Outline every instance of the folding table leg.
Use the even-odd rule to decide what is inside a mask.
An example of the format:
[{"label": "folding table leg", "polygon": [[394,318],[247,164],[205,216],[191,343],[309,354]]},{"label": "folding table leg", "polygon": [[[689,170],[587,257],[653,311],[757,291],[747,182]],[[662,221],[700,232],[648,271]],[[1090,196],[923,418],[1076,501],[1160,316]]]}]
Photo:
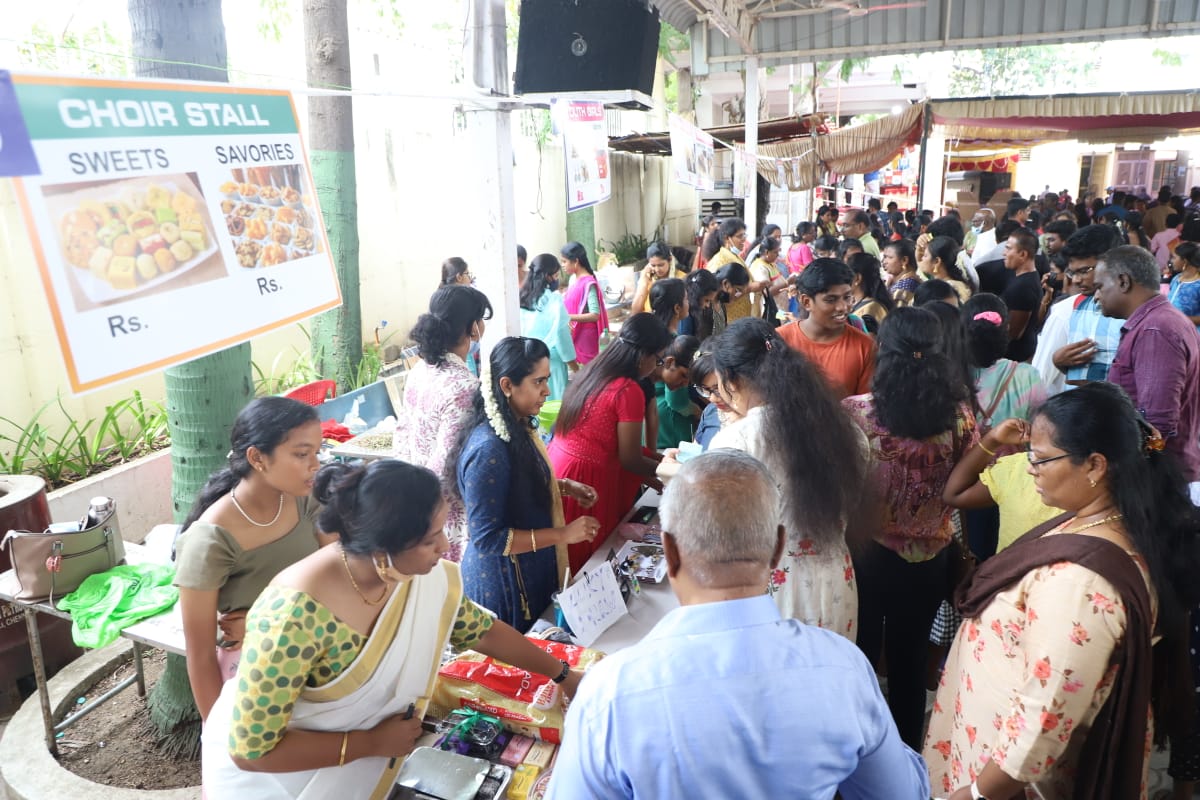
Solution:
[{"label": "folding table leg", "polygon": [[37,620],[37,613],[34,609],[26,607],[24,611],[35,677],[43,718],[46,744],[49,751],[56,759],[58,755],[54,723],[50,703],[43,654],[40,637],[40,631]]},{"label": "folding table leg", "polygon": [[133,647],[133,655],[135,666],[136,680],[139,696],[145,697],[146,693],[143,659],[140,643],[131,640]]}]

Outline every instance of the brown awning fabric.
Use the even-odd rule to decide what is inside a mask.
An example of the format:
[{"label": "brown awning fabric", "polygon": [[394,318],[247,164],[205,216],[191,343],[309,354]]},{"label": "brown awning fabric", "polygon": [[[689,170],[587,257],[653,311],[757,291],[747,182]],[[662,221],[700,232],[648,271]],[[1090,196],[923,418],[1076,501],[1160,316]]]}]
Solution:
[{"label": "brown awning fabric", "polygon": [[[758,128],[758,140],[760,144],[785,141],[798,137],[807,137],[814,129],[819,133],[829,132],[823,118],[817,115],[802,116],[760,121]],[[671,156],[670,133],[633,134],[621,137],[610,137],[609,147],[615,151],[664,156]],[[724,142],[740,143],[745,141],[745,125],[738,124],[704,129],[715,139]]]},{"label": "brown awning fabric", "polygon": [[860,125],[835,131],[824,135],[759,146],[758,155],[787,161],[759,160],[758,172],[774,185],[794,191],[805,190],[821,184],[827,171],[843,174],[864,173],[883,167],[905,148],[918,143],[922,134],[924,105],[911,105],[900,114],[885,117]]}]

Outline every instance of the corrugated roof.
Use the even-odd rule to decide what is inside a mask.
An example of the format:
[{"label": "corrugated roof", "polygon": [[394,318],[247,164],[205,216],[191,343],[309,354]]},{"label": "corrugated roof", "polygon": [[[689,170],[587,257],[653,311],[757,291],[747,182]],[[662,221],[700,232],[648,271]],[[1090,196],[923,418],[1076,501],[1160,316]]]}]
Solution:
[{"label": "corrugated roof", "polygon": [[[907,0],[667,0],[651,0],[669,22],[682,31],[698,25],[694,35],[705,36],[703,51],[693,66],[695,72],[741,70],[745,52],[714,25],[706,24],[708,9],[749,12],[753,20],[753,40],[762,66],[782,65],[818,58],[877,56],[886,54],[1130,38],[1159,37],[1200,33],[1200,0]],[[850,5],[863,13],[849,14]]]},{"label": "corrugated roof", "polygon": [[[800,118],[792,117],[781,119],[759,121],[758,130],[758,144],[788,141],[809,135],[811,131],[811,117]],[[666,156],[671,154],[670,135],[666,132],[660,133],[636,134],[619,137],[611,137],[609,141],[610,148],[617,151]],[[745,142],[745,130],[742,124],[705,128],[707,133],[716,139],[725,142]],[[818,133],[827,133],[828,129],[822,121],[817,126]]]}]

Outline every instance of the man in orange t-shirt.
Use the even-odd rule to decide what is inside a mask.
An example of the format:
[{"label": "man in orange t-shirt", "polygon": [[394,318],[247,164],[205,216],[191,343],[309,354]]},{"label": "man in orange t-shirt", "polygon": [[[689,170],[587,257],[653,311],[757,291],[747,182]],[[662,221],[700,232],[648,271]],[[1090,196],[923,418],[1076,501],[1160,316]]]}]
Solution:
[{"label": "man in orange t-shirt", "polygon": [[843,262],[829,258],[817,258],[801,273],[793,278],[799,290],[799,299],[807,314],[807,318],[781,326],[777,332],[785,342],[819,368],[838,398],[869,393],[875,362],[875,344],[873,338],[848,324],[849,314],[854,302],[851,286],[854,274]]}]

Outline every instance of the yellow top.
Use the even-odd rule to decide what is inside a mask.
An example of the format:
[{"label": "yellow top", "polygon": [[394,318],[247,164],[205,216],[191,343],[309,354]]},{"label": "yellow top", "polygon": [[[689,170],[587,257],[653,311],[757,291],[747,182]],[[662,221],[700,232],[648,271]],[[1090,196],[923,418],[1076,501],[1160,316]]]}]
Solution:
[{"label": "yellow top", "polygon": [[1036,491],[1034,480],[1028,473],[1028,460],[1024,452],[1001,457],[980,475],[980,480],[988,489],[1000,510],[1000,525],[997,552],[1012,544],[1016,539],[1045,522],[1062,513],[1062,510],[1046,506]]}]

